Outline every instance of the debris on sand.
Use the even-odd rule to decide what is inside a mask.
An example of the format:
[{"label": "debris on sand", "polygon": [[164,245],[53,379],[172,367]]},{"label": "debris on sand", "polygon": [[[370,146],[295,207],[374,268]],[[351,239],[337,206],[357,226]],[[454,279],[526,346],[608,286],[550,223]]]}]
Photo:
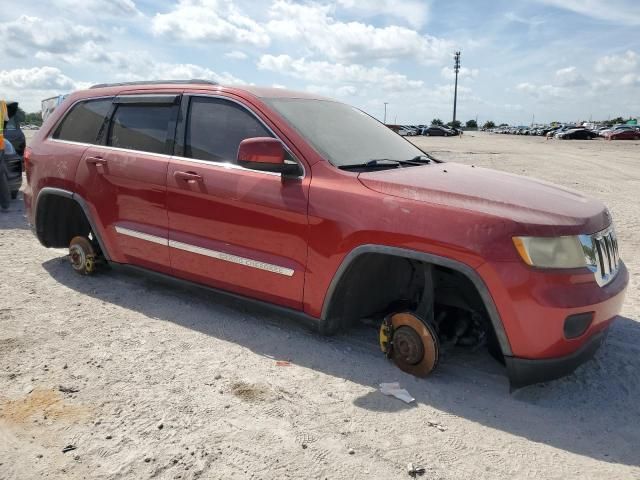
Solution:
[{"label": "debris on sand", "polygon": [[427,421],[427,425],[430,427],[433,427],[437,429],[442,432],[446,431],[446,427],[437,422],[431,421]]},{"label": "debris on sand", "polygon": [[58,388],[59,391],[63,393],[72,394],[70,393],[75,393],[79,392],[79,389],[75,387],[67,387],[60,385]]},{"label": "debris on sand", "polygon": [[78,448],[74,445],[71,444],[66,446],[62,449],[62,453],[66,453],[77,449]]},{"label": "debris on sand", "polygon": [[414,402],[415,400],[409,393],[408,391],[400,387],[399,383],[395,382],[391,383],[380,383],[380,390],[384,395],[391,396],[403,401],[408,404]]},{"label": "debris on sand", "polygon": [[410,462],[407,466],[407,471],[409,475],[410,476],[414,478],[418,476],[422,476],[425,472],[426,471],[424,467],[411,463]]}]

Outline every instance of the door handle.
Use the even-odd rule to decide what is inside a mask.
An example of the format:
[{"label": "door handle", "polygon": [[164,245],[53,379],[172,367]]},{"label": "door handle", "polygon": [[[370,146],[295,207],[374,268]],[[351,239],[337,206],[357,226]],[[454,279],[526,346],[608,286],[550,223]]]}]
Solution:
[{"label": "door handle", "polygon": [[96,166],[105,165],[108,161],[102,157],[98,156],[90,156],[85,159],[86,163],[96,165]]},{"label": "door handle", "polygon": [[193,172],[187,172],[177,171],[173,173],[176,180],[181,180],[186,182],[190,184],[194,184],[197,182],[202,182],[203,178],[202,176]]}]

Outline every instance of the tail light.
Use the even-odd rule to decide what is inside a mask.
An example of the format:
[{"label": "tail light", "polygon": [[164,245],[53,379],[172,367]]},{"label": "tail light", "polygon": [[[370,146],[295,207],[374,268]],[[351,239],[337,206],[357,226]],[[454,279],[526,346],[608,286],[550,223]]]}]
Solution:
[{"label": "tail light", "polygon": [[23,160],[24,170],[26,174],[27,182],[29,182],[30,178],[31,157],[32,151],[30,147],[26,147],[24,151],[23,158]]}]

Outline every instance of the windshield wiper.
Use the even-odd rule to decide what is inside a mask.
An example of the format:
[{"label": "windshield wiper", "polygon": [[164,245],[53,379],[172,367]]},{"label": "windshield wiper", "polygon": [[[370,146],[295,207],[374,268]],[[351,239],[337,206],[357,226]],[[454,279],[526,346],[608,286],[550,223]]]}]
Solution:
[{"label": "windshield wiper", "polygon": [[338,168],[345,170],[354,169],[362,168],[360,169],[371,168],[395,168],[399,166],[403,163],[402,161],[394,160],[384,158],[382,159],[373,159],[363,163],[342,165]]},{"label": "windshield wiper", "polygon": [[424,155],[419,155],[411,159],[406,161],[406,162],[410,162],[422,164],[430,163],[434,160],[433,159],[427,155],[423,154]]},{"label": "windshield wiper", "polygon": [[432,159],[425,155],[420,155],[408,160],[396,160],[385,158],[377,159],[373,159],[363,163],[343,165],[338,168],[346,170],[354,169],[379,168],[396,168],[402,166],[417,166],[431,163]]}]

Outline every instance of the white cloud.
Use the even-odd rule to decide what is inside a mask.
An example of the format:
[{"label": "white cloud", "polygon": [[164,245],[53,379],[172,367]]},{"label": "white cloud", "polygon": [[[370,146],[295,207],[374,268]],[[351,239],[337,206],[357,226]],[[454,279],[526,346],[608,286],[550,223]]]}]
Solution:
[{"label": "white cloud", "polygon": [[424,83],[420,80],[410,80],[405,75],[394,72],[382,67],[368,67],[357,64],[350,64],[332,63],[324,61],[309,61],[303,58],[295,59],[287,55],[263,55],[258,62],[258,69],[272,71],[313,82],[322,79],[329,83],[351,83],[375,85],[390,91],[399,91],[420,88]]},{"label": "white cloud", "polygon": [[624,53],[625,54],[605,56],[598,59],[596,63],[596,70],[601,73],[626,73],[634,70],[640,66],[640,57],[636,52],[629,50]]},{"label": "white cloud", "polygon": [[562,88],[548,84],[542,85],[538,85],[527,82],[523,82],[516,86],[516,90],[529,95],[535,98],[540,99],[545,99],[551,97],[561,97],[565,91]]},{"label": "white cloud", "polygon": [[399,18],[405,21],[411,26],[415,28],[420,28],[426,23],[429,11],[429,3],[419,0],[336,0],[339,5],[360,17],[373,17],[378,16]]},{"label": "white cloud", "polygon": [[295,4],[285,0],[276,0],[270,10],[270,20],[266,26],[272,36],[303,45],[310,50],[333,61],[385,59],[396,59],[402,57],[409,57],[424,63],[441,59],[450,54],[453,45],[448,41],[428,35],[423,35],[414,30],[399,26],[376,27],[372,25],[358,22],[340,22],[332,16],[333,9],[332,5],[308,4]]},{"label": "white cloud", "polygon": [[545,20],[537,16],[525,18],[520,16],[513,12],[508,12],[503,16],[508,20],[512,22],[524,24],[530,27],[537,27],[545,23]]},{"label": "white cloud", "polygon": [[230,0],[179,0],[178,4],[168,13],[157,13],[152,20],[152,31],[156,35],[187,41],[200,42],[217,42],[235,44],[246,44],[261,47],[269,46],[270,38],[262,26],[239,10]]},{"label": "white cloud", "polygon": [[[479,69],[470,69],[465,67],[461,67],[458,75],[459,79],[468,78],[474,79],[478,77],[479,73]],[[443,67],[441,70],[441,76],[447,80],[451,80],[455,79],[455,73],[453,68],[449,67]]]},{"label": "white cloud", "polygon": [[640,25],[640,4],[634,0],[608,0],[605,4],[600,0],[538,0],[542,3],[597,19],[619,24],[633,26]]},{"label": "white cloud", "polygon": [[620,79],[620,83],[625,86],[634,86],[636,85],[640,86],[640,74],[636,73],[630,73],[625,75]]},{"label": "white cloud", "polygon": [[45,90],[58,89],[66,91],[77,89],[79,84],[61,72],[58,68],[47,66],[22,69],[4,70],[0,71],[0,86],[9,89],[19,90],[23,89],[40,90]]},{"label": "white cloud", "polygon": [[84,0],[80,1],[76,0],[54,0],[54,5],[59,8],[69,9],[76,12],[80,9],[94,14],[99,11],[101,15],[107,14],[108,15],[128,17],[141,15],[133,0]]},{"label": "white cloud", "polygon": [[23,15],[15,20],[8,22],[0,23],[0,38],[5,46],[11,46],[3,49],[4,54],[25,57],[32,52],[55,54],[65,54],[73,52],[90,42],[98,42],[102,43],[107,41],[107,36],[98,29],[80,25],[65,19],[45,19]]},{"label": "white cloud", "polygon": [[335,88],[330,86],[322,85],[308,85],[306,88],[307,91],[317,94],[329,97],[349,97],[357,95],[359,91],[359,89],[351,85],[347,85]]},{"label": "white cloud", "polygon": [[559,86],[568,87],[572,87],[576,86],[585,85],[587,82],[583,75],[578,72],[575,66],[568,67],[557,70],[555,74],[556,80]]},{"label": "white cloud", "polygon": [[225,58],[228,58],[238,60],[243,60],[248,58],[247,54],[243,52],[238,50],[228,52],[224,54]]},{"label": "white cloud", "polygon": [[156,63],[150,71],[138,73],[138,78],[142,80],[165,79],[201,79],[214,81],[224,85],[231,85],[246,84],[248,83],[227,72],[217,72],[206,67],[191,64]]},{"label": "white cloud", "polygon": [[48,66],[21,69],[0,70],[0,90],[6,98],[19,101],[22,108],[28,112],[39,111],[41,100],[48,97],[80,89],[88,88],[89,83],[76,81],[63,73],[59,68]]}]

